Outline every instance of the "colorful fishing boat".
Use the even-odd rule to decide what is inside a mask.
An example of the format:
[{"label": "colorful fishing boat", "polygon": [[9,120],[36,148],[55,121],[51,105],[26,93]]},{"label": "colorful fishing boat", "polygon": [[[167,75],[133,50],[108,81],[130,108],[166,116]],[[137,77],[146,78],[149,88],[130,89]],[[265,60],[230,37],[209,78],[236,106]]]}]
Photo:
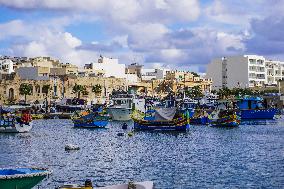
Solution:
[{"label": "colorful fishing boat", "polygon": [[205,110],[199,109],[195,109],[193,114],[190,118],[190,123],[193,125],[207,125],[211,122],[209,118],[209,113]]},{"label": "colorful fishing boat", "polygon": [[189,127],[189,118],[185,116],[182,114],[177,114],[176,112],[176,108],[172,107],[173,108],[160,108],[153,110],[147,111],[144,118],[142,119],[137,118],[133,118],[134,122],[134,129],[137,130],[151,130],[172,131],[186,131]]},{"label": "colorful fishing boat", "polygon": [[265,104],[263,98],[259,97],[247,96],[245,96],[241,98],[238,98],[237,104],[240,110],[241,119],[273,119],[278,110],[277,108],[271,108],[267,107],[267,104]]},{"label": "colorful fishing boat", "polygon": [[[223,110],[218,112],[217,118],[212,118],[211,122],[211,126],[214,127],[235,127],[239,126],[241,120],[239,116],[238,116],[236,112],[232,111]],[[213,112],[212,114],[214,114]]]},{"label": "colorful fishing boat", "polygon": [[109,117],[108,116],[102,115],[96,112],[91,112],[89,113],[85,115],[85,114],[79,117],[73,117],[72,122],[73,120],[74,127],[94,128],[105,128],[107,125],[109,121]]},{"label": "colorful fishing boat", "polygon": [[22,111],[24,112],[20,115],[16,115],[12,113],[8,112],[5,112],[5,114],[2,110],[0,113],[0,133],[20,133],[29,132],[32,128],[32,122],[31,124],[32,119],[30,113],[27,111]]},{"label": "colorful fishing boat", "polygon": [[14,169],[0,169],[0,188],[7,189],[30,189],[32,188],[40,182],[47,176],[52,173],[46,169],[32,168],[16,168]]}]

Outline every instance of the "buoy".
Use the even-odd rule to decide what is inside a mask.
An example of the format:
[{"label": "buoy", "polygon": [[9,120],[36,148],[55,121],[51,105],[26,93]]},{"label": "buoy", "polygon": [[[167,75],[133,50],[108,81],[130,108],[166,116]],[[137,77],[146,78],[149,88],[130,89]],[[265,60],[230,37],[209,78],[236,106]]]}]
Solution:
[{"label": "buoy", "polygon": [[128,125],[125,123],[123,123],[122,128],[123,129],[127,129]]},{"label": "buoy", "polygon": [[72,150],[80,150],[80,147],[76,145],[71,144],[67,144],[65,147],[66,152],[67,151]]},{"label": "buoy", "polygon": [[128,135],[130,137],[131,137],[135,134],[133,132],[129,132]]},{"label": "buoy", "polygon": [[117,133],[117,136],[124,136],[124,133]]}]

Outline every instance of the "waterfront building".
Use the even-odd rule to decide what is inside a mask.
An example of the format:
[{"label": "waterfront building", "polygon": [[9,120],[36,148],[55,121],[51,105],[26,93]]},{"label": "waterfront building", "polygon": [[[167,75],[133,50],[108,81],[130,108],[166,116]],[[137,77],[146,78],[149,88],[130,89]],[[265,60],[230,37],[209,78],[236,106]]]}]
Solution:
[{"label": "waterfront building", "polygon": [[78,75],[78,67],[75,65],[69,63],[63,64],[62,63],[56,66],[59,66],[57,67],[50,68],[50,75],[55,76],[73,75]]},{"label": "waterfront building", "polygon": [[284,77],[284,62],[270,60],[266,60],[265,65],[267,72],[267,85],[272,85],[277,86],[279,80],[282,80]]},{"label": "waterfront building", "polygon": [[167,71],[166,74],[166,81],[170,81],[170,85],[173,91],[177,91],[178,89],[187,88],[191,88],[197,86],[199,86],[203,92],[210,92],[212,87],[212,80],[210,77],[209,79],[201,77],[201,76],[196,73],[187,71],[180,71],[177,70],[173,71]]},{"label": "waterfront building", "polygon": [[126,76],[125,72],[126,68],[125,64],[120,64],[118,63],[118,59],[109,58],[101,56],[100,56],[97,63],[95,63],[85,64],[84,69],[85,67],[85,70],[96,75],[106,77],[125,78],[126,78]]},{"label": "waterfront building", "polygon": [[263,56],[253,55],[244,55],[242,56],[235,56],[218,58],[213,60],[207,67],[207,72],[206,77],[213,79],[213,89],[219,89],[225,87],[232,88],[236,87],[245,88],[251,87],[252,88],[257,87],[259,88],[273,85],[277,85],[278,80],[284,78],[284,63],[279,61],[266,60]]},{"label": "waterfront building", "polygon": [[[49,102],[59,101],[64,98],[75,98],[78,96],[73,92],[73,88],[75,84],[84,86],[86,89],[86,93],[82,93],[80,98],[86,100],[89,104],[96,99],[107,99],[113,90],[126,90],[127,82],[126,84],[126,79],[120,78],[111,78],[89,77],[78,77],[74,75],[67,76],[45,77],[40,77],[29,79],[22,80],[17,74],[14,74],[0,80],[0,103],[3,104],[11,102],[18,102],[24,100],[24,96],[20,94],[19,90],[22,83],[28,84],[32,86],[32,94],[27,96],[27,103],[33,103],[36,101],[43,103],[46,97],[47,97],[48,101]],[[101,91],[98,93],[94,93],[91,88],[95,85],[101,85]],[[47,96],[44,92],[43,87],[45,84],[50,86]]]},{"label": "waterfront building", "polygon": [[21,80],[49,80],[50,72],[50,68],[48,67],[19,67],[16,71],[18,75]]},{"label": "waterfront building", "polygon": [[142,74],[142,67],[144,66],[137,63],[133,63],[129,65],[126,67],[126,69],[125,73],[128,74],[136,74],[137,76],[137,77],[141,78]]},{"label": "waterfront building", "polygon": [[51,57],[36,57],[34,58],[29,58],[27,62],[22,64],[22,66],[29,67],[47,67],[49,68],[60,67],[60,63],[59,60],[52,59]]},{"label": "waterfront building", "polygon": [[165,79],[166,73],[166,72],[170,70],[168,69],[149,69],[143,68],[141,71],[141,77],[143,81],[149,81],[155,79],[159,80],[161,79]]},{"label": "waterfront building", "polygon": [[14,67],[14,62],[10,59],[0,59],[0,74],[10,74],[15,72]]}]

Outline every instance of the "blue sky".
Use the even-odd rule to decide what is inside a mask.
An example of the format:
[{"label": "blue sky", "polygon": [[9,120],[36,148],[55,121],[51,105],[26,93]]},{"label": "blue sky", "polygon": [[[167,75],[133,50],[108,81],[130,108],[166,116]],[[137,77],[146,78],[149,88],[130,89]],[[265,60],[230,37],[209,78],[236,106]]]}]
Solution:
[{"label": "blue sky", "polygon": [[100,54],[117,58],[122,63],[129,64],[136,60],[148,67],[168,67],[174,69],[182,69],[192,71],[205,72],[206,66],[213,58],[225,56],[247,54],[256,54],[263,55],[269,58],[284,60],[283,52],[284,46],[284,38],[282,34],[284,30],[284,0],[273,0],[269,1],[263,0],[205,0],[201,1],[195,0],[125,0],[121,1],[113,0],[62,0],[58,1],[50,0],[0,0],[0,54],[15,56],[51,56],[65,62],[70,62],[81,66],[97,59]]}]

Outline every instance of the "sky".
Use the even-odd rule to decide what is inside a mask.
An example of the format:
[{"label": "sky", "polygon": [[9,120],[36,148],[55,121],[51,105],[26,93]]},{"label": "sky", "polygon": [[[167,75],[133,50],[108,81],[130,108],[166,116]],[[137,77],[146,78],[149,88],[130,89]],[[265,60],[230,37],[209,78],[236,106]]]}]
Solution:
[{"label": "sky", "polygon": [[237,55],[250,54],[264,55],[266,58],[284,61],[284,0],[188,0],[0,0],[0,55],[21,56],[33,57],[38,56],[50,56],[65,62],[69,62],[81,66],[87,63],[96,62],[99,55],[115,58],[118,58],[120,63],[128,64],[138,62],[148,68],[152,67],[157,68],[161,67],[187,71],[206,72],[206,65],[214,58]]}]

